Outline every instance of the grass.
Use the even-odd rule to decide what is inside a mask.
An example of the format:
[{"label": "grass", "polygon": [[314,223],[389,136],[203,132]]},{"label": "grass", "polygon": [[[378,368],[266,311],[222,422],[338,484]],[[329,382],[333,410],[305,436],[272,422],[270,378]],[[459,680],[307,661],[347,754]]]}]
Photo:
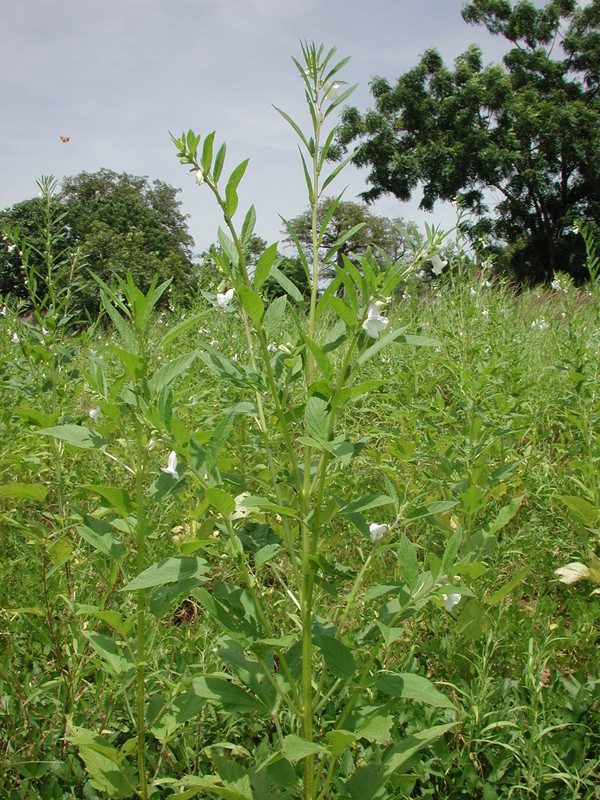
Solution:
[{"label": "grass", "polygon": [[[481,275],[468,280],[410,284],[389,310],[390,325],[440,341],[437,347],[394,346],[381,352],[364,370],[364,379],[380,380],[382,385],[348,405],[344,420],[347,435],[365,443],[350,467],[332,461],[331,480],[341,495],[393,492],[404,511],[394,533],[405,533],[420,554],[442,554],[450,534],[459,524],[473,541],[482,542],[499,512],[514,500],[514,513],[485,553],[485,570],[451,613],[432,605],[424,617],[407,621],[400,637],[382,658],[381,668],[426,674],[454,700],[458,725],[390,780],[387,798],[600,798],[599,735],[600,677],[598,658],[600,603],[588,584],[560,585],[553,570],[572,561],[585,561],[598,539],[600,445],[598,390],[600,339],[597,298],[572,287],[566,292],[485,285]],[[85,486],[123,486],[128,481],[119,462],[64,445],[60,447],[62,511],[59,507],[53,446],[36,432],[50,423],[47,351],[34,332],[9,313],[0,320],[3,449],[0,459],[4,491],[0,499],[1,559],[0,795],[9,798],[96,798],[104,795],[89,782],[75,748],[65,736],[67,722],[110,733],[112,745],[128,753],[132,746],[130,697],[120,689],[129,666],[115,658],[107,672],[87,633],[107,630],[101,618],[90,622],[89,607],[113,608],[120,580],[113,563],[90,547],[72,520],[96,507]],[[172,733],[149,741],[151,777],[208,772],[214,747],[244,763],[247,753],[268,752],[268,732],[251,712],[239,715],[205,703]],[[218,649],[229,646],[192,591],[159,620],[148,670],[148,714],[160,707],[159,685],[174,688],[200,674],[224,669]],[[205,505],[189,492],[184,501],[168,496],[155,510],[155,529],[165,533],[147,541],[152,559],[193,552],[197,540],[211,565],[209,590],[217,593],[233,569],[223,554],[228,552]],[[227,408],[246,399],[244,391],[221,382],[197,359],[176,390],[174,437],[191,430],[198,443],[207,442]],[[87,423],[96,399],[89,382],[90,364],[115,362],[108,330],[65,341],[58,391],[62,422]],[[244,362],[243,332],[235,314],[211,313],[161,352],[156,343],[175,322],[206,308],[157,313],[147,342],[156,367],[196,348],[198,337],[215,341],[231,359]],[[267,472],[258,429],[250,417],[237,417],[218,465],[222,473],[246,475],[245,489],[258,493]],[[372,547],[349,522],[330,525],[326,556],[332,583],[347,590]],[[383,549],[370,563],[347,625],[357,626],[372,613],[366,593],[371,586],[396,582],[403,570],[395,549]],[[410,733],[440,720],[438,710],[410,704],[392,723]],[[159,475],[172,446],[160,439],[148,455],[148,469]],[[435,515],[419,513],[428,503],[455,500],[455,506]],[[14,485],[47,487],[42,501]],[[276,561],[264,568],[276,588],[279,567]],[[287,343],[289,326],[283,325],[273,344]],[[377,508],[377,522],[394,520]],[[110,430],[111,421],[102,418],[98,431]],[[373,759],[384,745],[370,742]],[[15,329],[26,348],[10,341]]]}]

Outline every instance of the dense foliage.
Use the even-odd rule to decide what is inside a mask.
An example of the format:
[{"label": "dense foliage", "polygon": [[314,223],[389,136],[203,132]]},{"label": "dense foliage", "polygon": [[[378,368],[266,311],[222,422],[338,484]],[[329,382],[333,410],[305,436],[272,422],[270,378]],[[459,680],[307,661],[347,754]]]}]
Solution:
[{"label": "dense foliage", "polygon": [[[402,218],[391,219],[373,214],[367,206],[359,203],[331,198],[323,198],[319,205],[317,215],[317,224],[323,231],[319,252],[323,265],[321,277],[333,277],[336,273],[334,267],[328,263],[331,252],[335,251],[337,266],[343,266],[343,256],[364,257],[368,248],[375,248],[375,257],[379,247],[392,262],[406,256],[410,249],[406,238],[411,236],[410,227]],[[286,222],[285,237],[284,242],[288,244],[299,243],[307,260],[312,257],[312,213],[310,208]]]},{"label": "dense foliage", "polygon": [[[178,190],[159,180],[150,183],[147,178],[103,169],[95,173],[83,173],[64,179],[58,199],[58,209],[62,212],[60,223],[65,232],[64,247],[72,253],[78,250],[82,257],[81,266],[73,277],[81,310],[94,317],[99,307],[98,287],[90,276],[90,271],[109,284],[116,276],[124,277],[129,269],[141,288],[147,289],[156,274],[160,279],[173,278],[173,290],[182,298],[193,283],[192,240],[176,197]],[[0,214],[0,228],[18,232],[18,237],[25,237],[30,247],[29,260],[34,269],[41,268],[45,244],[42,224],[43,210],[43,197],[37,197],[17,204]],[[18,246],[8,237],[0,248],[0,294],[27,298]]]},{"label": "dense foliage", "polygon": [[[500,64],[483,65],[481,49],[474,45],[456,59],[453,70],[445,65],[436,49],[426,50],[419,64],[392,84],[380,76],[371,83],[376,106],[363,114],[354,108],[345,109],[339,140],[343,146],[359,142],[354,164],[369,167],[367,201],[387,192],[407,201],[419,185],[423,191],[421,207],[429,211],[437,199],[455,200],[471,215],[470,228],[474,237],[484,235],[502,251],[502,263],[520,280],[551,281],[556,270],[565,270],[579,279],[585,276],[585,254],[572,226],[576,217],[600,222],[600,46],[600,0],[579,7],[576,0],[551,0],[541,9],[529,0],[473,0],[464,6],[462,14],[466,22],[485,26],[491,34],[503,37],[510,48]],[[487,212],[490,201],[494,203],[493,214]]]}]

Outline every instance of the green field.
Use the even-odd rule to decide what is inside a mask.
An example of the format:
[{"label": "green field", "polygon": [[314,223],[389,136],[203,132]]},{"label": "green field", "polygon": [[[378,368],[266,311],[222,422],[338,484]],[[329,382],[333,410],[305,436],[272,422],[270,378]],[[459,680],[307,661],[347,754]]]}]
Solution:
[{"label": "green field", "polygon": [[[344,500],[385,495],[391,502],[353,516],[337,515],[326,523],[316,553],[316,618],[337,620],[359,571],[370,558],[349,609],[344,629],[364,643],[355,664],[370,653],[368,628],[386,616],[382,605],[412,578],[404,560],[414,558],[416,573],[432,569],[456,529],[462,532],[461,556],[452,581],[463,589],[461,601],[448,612],[439,590],[398,624],[372,669],[427,676],[449,699],[448,707],[405,699],[389,713],[374,739],[351,741],[340,766],[340,786],[360,763],[381,764],[396,741],[435,724],[456,724],[405,763],[386,784],[384,797],[591,798],[598,795],[600,676],[598,670],[599,603],[589,582],[563,586],[553,571],[573,561],[586,561],[597,543],[600,443],[598,431],[599,299],[585,290],[516,292],[475,274],[471,280],[410,281],[389,306],[390,328],[438,341],[431,346],[391,343],[356,372],[355,384],[374,381],[369,391],[347,401],[338,432],[359,445],[351,461],[337,457],[328,464],[327,494]],[[2,562],[1,795],[8,798],[130,796],[92,788],[68,727],[95,732],[117,753],[135,750],[133,656],[123,644],[135,622],[132,595],[118,592],[135,571],[135,478],[125,468],[135,462],[135,432],[115,409],[122,403],[124,363],[115,356],[116,333],[99,329],[91,337],[46,333],[15,319],[10,310],[0,321],[2,399]],[[227,538],[216,498],[211,506],[188,472],[195,452],[222,434],[213,459],[223,492],[264,496],[269,473],[262,435],[254,415],[227,413],[252,400],[252,390],[217,375],[199,355],[210,342],[235,365],[247,362],[241,318],[201,300],[191,309],[158,312],[150,319],[145,352],[149,374],[178,363],[170,397],[142,411],[148,503],[147,564],[175,555],[202,557],[208,570],[172,596],[153,594],[145,695],[150,779],[213,774],[225,759],[243,766],[266,759],[291,719],[284,708],[276,715],[251,696],[252,678],[242,650],[254,634],[243,626],[247,596],[230,601],[236,624],[210,606],[210,599],[239,583],[240,561],[250,570],[269,610],[273,637],[299,637],[300,621],[284,588],[290,575],[289,557],[276,546],[283,534],[280,515],[269,508],[245,507],[233,522],[242,556]],[[331,721],[350,684],[327,696],[338,675],[350,673],[342,655],[314,654],[316,680],[322,673],[322,728]],[[58,423],[83,427],[108,444],[70,442],[38,433]],[[228,697],[191,684],[210,674],[232,676],[245,695]],[[162,471],[172,448],[189,455],[187,477],[173,487]],[[362,522],[392,523],[398,514],[397,525],[377,544],[359,530]],[[273,345],[297,346],[287,316],[273,331]],[[159,345],[176,324],[206,312],[175,340]],[[271,797],[291,797],[274,777]],[[368,706],[379,703],[374,686],[367,686]],[[292,388],[289,409],[303,400]],[[95,423],[88,413],[99,406],[103,410]],[[108,391],[97,391],[101,373]],[[156,797],[171,796],[163,785]]]}]

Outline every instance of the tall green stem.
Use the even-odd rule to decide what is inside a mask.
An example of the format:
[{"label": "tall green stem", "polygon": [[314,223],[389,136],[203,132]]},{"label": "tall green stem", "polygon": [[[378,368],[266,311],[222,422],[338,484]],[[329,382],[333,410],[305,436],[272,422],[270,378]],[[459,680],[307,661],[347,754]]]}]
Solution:
[{"label": "tall green stem", "polygon": [[[145,611],[146,599],[145,590],[141,589],[136,592],[137,608],[137,654],[136,677],[136,709],[137,743],[139,786],[139,795],[143,800],[147,800],[148,796],[145,749],[145,671],[146,665],[145,642]],[[137,575],[144,571],[145,557],[145,530],[143,484],[144,478],[144,462],[143,431],[141,421],[136,416],[136,531]]]}]

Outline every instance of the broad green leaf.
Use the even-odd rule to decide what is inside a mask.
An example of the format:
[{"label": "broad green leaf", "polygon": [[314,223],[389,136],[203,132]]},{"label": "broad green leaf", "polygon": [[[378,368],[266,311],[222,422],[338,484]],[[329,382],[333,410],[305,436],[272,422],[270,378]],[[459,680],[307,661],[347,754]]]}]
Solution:
[{"label": "broad green leaf", "polygon": [[402,767],[421,749],[440,737],[454,726],[449,724],[423,730],[413,735],[409,736],[397,745],[386,750],[384,760],[378,764],[371,763],[358,769],[345,784],[347,792],[352,800],[388,800],[393,796],[384,790],[387,783],[394,773]]},{"label": "broad green leaf", "polygon": [[269,304],[265,312],[262,323],[267,336],[270,337],[275,333],[280,333],[287,304],[287,296],[281,295]]},{"label": "broad green leaf", "polygon": [[505,526],[517,513],[524,499],[524,496],[519,496],[511,500],[509,504],[500,509],[494,521],[489,526],[485,528],[485,533],[488,535],[494,534]]},{"label": "broad green leaf", "polygon": [[453,566],[462,542],[462,531],[456,531],[451,537],[446,546],[442,560],[441,567],[441,571],[443,575],[449,575]]},{"label": "broad green leaf", "polygon": [[354,733],[342,729],[328,732],[325,737],[328,745],[328,751],[331,755],[336,756],[341,754],[356,741],[357,737],[355,733]]},{"label": "broad green leaf", "polygon": [[102,449],[107,445],[106,440],[98,433],[82,425],[66,424],[67,425],[56,426],[39,430],[39,434],[53,437],[73,446],[84,449]]},{"label": "broad green leaf", "polygon": [[130,351],[111,344],[111,348],[121,362],[124,368],[126,374],[130,380],[135,382],[144,377],[147,368],[147,364],[145,360],[136,354]]},{"label": "broad green leaf", "polygon": [[330,414],[329,402],[317,396],[311,396],[306,403],[305,412],[305,421],[308,432],[318,440],[327,440],[329,434]]},{"label": "broad green leaf", "polygon": [[351,678],[355,671],[356,666],[354,657],[350,649],[339,640],[332,637],[323,635],[318,637],[317,643],[323,655],[326,666],[335,677],[346,678]]},{"label": "broad green leaf", "polygon": [[380,714],[371,717],[357,726],[355,733],[356,737],[365,739],[370,742],[376,742],[383,744],[389,741],[391,737],[391,730],[395,723],[393,717],[386,715],[386,716]]},{"label": "broad green leaf", "polygon": [[407,585],[411,592],[415,591],[419,582],[419,568],[416,550],[411,541],[403,533],[400,540],[399,549],[399,553],[400,569],[403,577]]},{"label": "broad green leaf", "polygon": [[154,564],[139,574],[124,587],[120,591],[135,591],[191,579],[197,579],[204,575],[209,569],[209,565],[203,558],[193,557],[171,557]]},{"label": "broad green leaf", "polygon": [[231,410],[218,424],[215,428],[205,449],[205,468],[206,472],[211,472],[216,465],[219,455],[223,447],[229,438],[235,417],[235,411]]},{"label": "broad green leaf", "polygon": [[590,527],[594,525],[598,518],[598,509],[590,502],[578,496],[560,495],[557,497],[571,512],[577,521],[586,526]]},{"label": "broad green leaf", "polygon": [[197,696],[220,704],[225,711],[241,712],[246,713],[265,713],[265,707],[258,697],[251,695],[234,683],[227,675],[216,674],[194,678],[191,684],[191,691]]},{"label": "broad green leaf", "polygon": [[192,352],[178,357],[159,368],[149,380],[149,385],[153,392],[157,393],[168,386],[178,377],[186,373],[196,357],[196,353]]},{"label": "broad green leaf", "polygon": [[239,265],[239,254],[234,241],[225,233],[220,226],[217,231],[217,237],[221,245],[223,252],[231,264],[236,266]]},{"label": "broad green leaf", "polygon": [[82,493],[93,492],[99,495],[110,507],[115,509],[125,517],[135,510],[134,504],[126,491],[119,487],[95,485],[86,485],[78,488],[77,492]]},{"label": "broad green leaf", "polygon": [[432,706],[440,708],[454,709],[454,704],[427,679],[414,673],[390,673],[384,674],[380,673],[380,677],[376,681],[375,685],[378,690],[394,697],[413,700]]},{"label": "broad green leaf", "polygon": [[128,651],[124,648],[120,648],[113,639],[105,635],[92,631],[82,631],[83,636],[88,639],[92,647],[104,662],[106,668],[112,675],[126,679],[130,677],[135,671],[135,665]]},{"label": "broad green leaf", "polygon": [[229,516],[234,511],[236,506],[235,499],[225,491],[217,487],[206,487],[205,492],[206,497],[212,506],[225,517]]},{"label": "broad green leaf", "polygon": [[278,244],[276,241],[275,243],[266,248],[259,258],[257,262],[253,278],[253,282],[256,289],[260,290],[266,280],[269,276],[272,267],[277,257],[277,248]]},{"label": "broad green leaf", "polygon": [[311,742],[294,734],[289,734],[284,738],[282,750],[284,757],[292,763],[296,763],[309,756],[325,752],[325,748],[315,742]]},{"label": "broad green leaf", "polygon": [[44,502],[48,494],[48,488],[41,484],[11,483],[13,484],[4,484],[0,485],[0,498],[27,499],[33,500],[39,502]]},{"label": "broad green leaf", "polygon": [[69,723],[68,740],[76,746],[89,774],[91,785],[106,797],[112,800],[124,800],[133,796],[137,782],[133,769],[127,762],[123,754],[106,743],[106,738],[95,733]]},{"label": "broad green leaf", "polygon": [[180,728],[200,712],[207,702],[207,698],[199,696],[196,692],[190,690],[179,694],[168,703],[160,715],[150,726],[150,731],[161,743],[166,744]]},{"label": "broad green leaf", "polygon": [[361,512],[370,509],[393,503],[393,499],[386,495],[381,495],[369,494],[367,496],[345,504],[341,500],[339,503],[341,507],[339,513],[346,515],[352,513]]},{"label": "broad green leaf", "polygon": [[264,313],[264,305],[260,296],[247,285],[242,284],[237,293],[241,304],[248,316],[256,326],[260,326]]},{"label": "broad green leaf", "polygon": [[299,305],[304,305],[304,299],[301,293],[293,282],[286,276],[274,265],[271,269],[270,275],[274,278],[289,296]]}]

